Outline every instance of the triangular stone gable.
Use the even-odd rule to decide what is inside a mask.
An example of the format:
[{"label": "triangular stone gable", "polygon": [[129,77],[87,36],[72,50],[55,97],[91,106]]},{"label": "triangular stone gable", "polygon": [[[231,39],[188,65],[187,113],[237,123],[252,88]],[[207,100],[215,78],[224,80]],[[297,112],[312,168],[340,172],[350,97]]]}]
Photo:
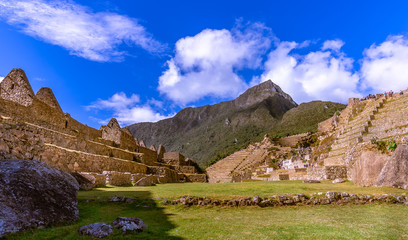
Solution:
[{"label": "triangular stone gable", "polygon": [[150,147],[151,150],[156,151],[157,151],[156,147],[152,144]]},{"label": "triangular stone gable", "polygon": [[46,87],[42,87],[36,94],[37,99],[45,103],[51,107],[56,109],[61,112],[63,112],[53,92],[50,88]]},{"label": "triangular stone gable", "polygon": [[24,106],[30,106],[32,103],[35,96],[31,86],[26,76],[25,72],[21,69],[13,69],[0,83],[0,98],[11,101],[15,102]]},{"label": "triangular stone gable", "polygon": [[116,143],[116,144],[120,144],[121,142],[121,129],[119,124],[115,118],[112,118],[106,126],[101,126],[100,130],[102,131],[102,138],[108,140],[110,140]]},{"label": "triangular stone gable", "polygon": [[139,142],[139,146],[147,148],[146,147],[146,146],[143,140],[140,140]]},{"label": "triangular stone gable", "polygon": [[127,127],[124,127],[123,129],[122,127],[122,131],[128,135],[131,136],[133,136],[129,129]]}]

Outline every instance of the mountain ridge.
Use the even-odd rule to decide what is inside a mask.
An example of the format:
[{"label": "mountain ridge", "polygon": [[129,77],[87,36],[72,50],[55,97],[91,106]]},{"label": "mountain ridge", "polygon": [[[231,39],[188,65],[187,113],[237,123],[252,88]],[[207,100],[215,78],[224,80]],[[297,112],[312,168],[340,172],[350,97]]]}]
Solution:
[{"label": "mountain ridge", "polygon": [[[155,123],[139,123],[133,124],[127,127],[136,138],[144,139],[147,145],[163,143],[168,147],[167,151],[178,151],[196,160],[202,167],[207,165],[210,160],[216,158],[220,155],[246,147],[251,142],[259,140],[264,134],[273,132],[273,129],[280,125],[285,113],[292,109],[298,107],[297,103],[277,85],[270,80],[250,88],[233,100],[221,102],[217,104],[198,107],[190,107],[183,109],[171,118],[161,120]],[[322,118],[321,116],[318,121],[324,120],[332,115],[339,106],[331,106],[334,104],[330,104],[330,111]]]}]

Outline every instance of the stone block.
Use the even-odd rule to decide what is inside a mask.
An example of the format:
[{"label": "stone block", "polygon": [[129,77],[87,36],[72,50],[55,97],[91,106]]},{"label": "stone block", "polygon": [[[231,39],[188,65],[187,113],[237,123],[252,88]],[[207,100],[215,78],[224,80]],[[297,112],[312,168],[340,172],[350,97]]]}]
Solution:
[{"label": "stone block", "polygon": [[109,182],[111,185],[118,186],[132,186],[132,176],[130,173],[116,172],[111,172],[109,175]]}]

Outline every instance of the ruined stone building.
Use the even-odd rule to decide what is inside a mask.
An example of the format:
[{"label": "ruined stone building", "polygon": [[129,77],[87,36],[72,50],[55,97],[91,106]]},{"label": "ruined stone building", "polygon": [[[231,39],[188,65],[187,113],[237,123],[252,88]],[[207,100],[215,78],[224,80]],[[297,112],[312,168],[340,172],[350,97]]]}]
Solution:
[{"label": "ruined stone building", "polygon": [[[318,124],[318,132],[313,135],[318,139],[314,146],[299,151],[296,146],[307,138],[307,135],[295,135],[279,139],[278,145],[271,144],[266,138],[261,142],[233,154],[219,161],[207,169],[210,182],[232,182],[253,179],[269,181],[282,180],[333,180],[337,178],[347,179],[361,186],[395,186],[408,189],[408,153],[403,150],[393,152],[397,146],[401,145],[402,149],[407,148],[408,138],[408,90],[400,93],[384,95],[378,94],[374,97],[363,100],[353,98],[349,99],[348,105],[341,113],[337,113],[332,117]],[[265,163],[276,157],[273,151],[287,155],[296,151],[298,163],[307,163],[304,168],[300,167],[292,169],[279,169],[271,171]]]},{"label": "ruined stone building", "polygon": [[98,130],[82,124],[74,119],[67,113],[63,112],[51,89],[42,87],[35,95],[23,70],[19,69],[13,69],[0,84],[0,159],[33,159],[42,161],[53,167],[70,172],[77,172],[94,176],[103,184],[108,181],[117,185],[130,185],[132,181],[137,182],[143,179],[156,183],[181,182],[197,181],[206,182],[206,174],[201,174],[191,160],[186,161],[182,155],[178,154],[177,161],[173,161],[175,153],[166,153],[164,146],[147,148],[141,140],[139,141],[133,137],[127,128],[121,128],[115,118],[111,119],[109,123]]}]

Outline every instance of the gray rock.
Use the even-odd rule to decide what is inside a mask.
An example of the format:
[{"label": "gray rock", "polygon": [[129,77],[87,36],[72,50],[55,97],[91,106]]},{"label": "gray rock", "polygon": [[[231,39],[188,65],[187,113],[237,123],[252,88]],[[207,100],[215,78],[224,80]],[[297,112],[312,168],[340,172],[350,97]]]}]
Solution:
[{"label": "gray rock", "polygon": [[252,198],[252,203],[253,201],[256,205],[257,204],[263,200],[257,195]]},{"label": "gray rock", "polygon": [[334,192],[327,192],[326,195],[327,198],[331,200],[334,200],[340,197],[341,195],[340,193]]},{"label": "gray rock", "polygon": [[331,182],[333,183],[343,183],[346,181],[342,178],[336,178],[336,179]]},{"label": "gray rock", "polygon": [[320,183],[320,181],[318,180],[304,180],[303,183]]},{"label": "gray rock", "polygon": [[345,198],[343,197],[349,197],[349,194],[346,192],[342,192],[341,195],[341,197]]},{"label": "gray rock", "polygon": [[0,160],[0,237],[4,236],[10,233],[21,231],[32,228],[44,227],[55,224],[73,222],[79,219],[79,213],[77,205],[77,193],[79,186],[76,180],[69,174],[59,170],[50,167],[43,162],[31,160]]},{"label": "gray rock", "polygon": [[331,200],[330,202],[330,199],[326,198],[321,198],[320,200],[319,198],[319,203],[322,205],[326,205],[330,204]]},{"label": "gray rock", "polygon": [[124,233],[128,231],[132,231],[141,232],[147,229],[147,226],[141,219],[137,218],[119,217],[113,221],[112,225],[116,228],[121,229]]},{"label": "gray rock", "polygon": [[102,223],[95,223],[81,227],[78,232],[81,235],[86,235],[90,236],[94,238],[104,238],[110,235],[113,231],[113,227],[110,225],[106,223],[100,222]]}]

